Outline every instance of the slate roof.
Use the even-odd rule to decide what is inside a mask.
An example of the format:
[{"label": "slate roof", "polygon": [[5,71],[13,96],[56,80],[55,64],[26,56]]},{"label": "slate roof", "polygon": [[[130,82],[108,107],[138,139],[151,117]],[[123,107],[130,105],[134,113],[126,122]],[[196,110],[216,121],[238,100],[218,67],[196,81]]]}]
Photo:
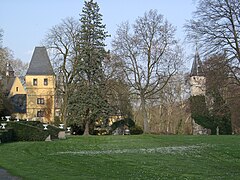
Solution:
[{"label": "slate roof", "polygon": [[199,54],[196,50],[196,52],[192,66],[191,72],[190,76],[204,76],[203,66],[201,61],[200,58]]},{"label": "slate roof", "polygon": [[28,69],[26,75],[54,75],[53,69],[51,64],[50,61],[49,57],[47,53],[47,51],[45,47],[35,47],[34,53],[33,53],[31,61]]}]

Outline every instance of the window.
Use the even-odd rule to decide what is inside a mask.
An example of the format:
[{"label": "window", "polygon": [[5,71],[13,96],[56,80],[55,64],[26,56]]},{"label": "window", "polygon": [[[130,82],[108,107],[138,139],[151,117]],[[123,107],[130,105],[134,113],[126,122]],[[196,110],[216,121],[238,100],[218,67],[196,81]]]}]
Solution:
[{"label": "window", "polygon": [[20,91],[19,90],[18,86],[17,88],[16,86],[16,92]]},{"label": "window", "polygon": [[48,79],[46,77],[44,80],[44,85],[47,86],[48,84]]},{"label": "window", "polygon": [[44,98],[37,98],[37,104],[44,104]]},{"label": "window", "polygon": [[37,86],[37,79],[33,79],[33,85],[36,86]]},{"label": "window", "polygon": [[44,117],[45,114],[43,110],[39,110],[38,112],[37,110],[37,117]]}]

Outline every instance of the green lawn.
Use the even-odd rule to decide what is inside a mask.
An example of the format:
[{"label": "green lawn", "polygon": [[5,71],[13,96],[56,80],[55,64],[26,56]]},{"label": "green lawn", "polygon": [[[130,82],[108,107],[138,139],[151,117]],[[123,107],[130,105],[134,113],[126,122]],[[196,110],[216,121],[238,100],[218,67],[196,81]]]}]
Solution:
[{"label": "green lawn", "polygon": [[60,140],[49,142],[21,142],[0,144],[0,166],[6,169],[12,174],[23,178],[32,180],[39,179],[57,179],[55,180],[85,179],[174,179],[240,179],[240,136],[169,136],[147,135],[142,135],[138,136],[92,136],[88,137],[78,136],[72,136],[67,138],[67,140]]}]

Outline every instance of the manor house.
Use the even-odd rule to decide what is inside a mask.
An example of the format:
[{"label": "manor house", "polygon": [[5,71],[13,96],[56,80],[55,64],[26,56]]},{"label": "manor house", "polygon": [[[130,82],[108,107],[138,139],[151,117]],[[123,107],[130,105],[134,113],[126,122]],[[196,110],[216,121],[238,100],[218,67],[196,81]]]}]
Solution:
[{"label": "manor house", "polygon": [[14,75],[13,69],[9,63],[7,63],[5,77],[3,77],[2,82],[5,94],[10,100],[13,106],[12,111],[13,111],[12,116],[15,116],[17,118],[24,119],[39,120],[46,123],[50,123],[54,121],[55,111],[55,91],[56,87],[55,82],[55,76],[47,51],[45,47],[35,47],[31,60],[29,67],[25,76],[25,80],[24,87],[19,78]]}]

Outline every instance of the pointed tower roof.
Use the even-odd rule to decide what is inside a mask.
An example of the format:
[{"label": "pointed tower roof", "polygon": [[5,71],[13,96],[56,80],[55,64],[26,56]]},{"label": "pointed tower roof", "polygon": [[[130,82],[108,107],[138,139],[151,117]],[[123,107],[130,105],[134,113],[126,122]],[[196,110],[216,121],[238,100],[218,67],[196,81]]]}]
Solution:
[{"label": "pointed tower roof", "polygon": [[200,58],[198,51],[196,51],[196,52],[192,66],[191,72],[190,76],[204,76],[203,66],[201,61]]},{"label": "pointed tower roof", "polygon": [[30,64],[28,69],[26,75],[54,75],[53,69],[48,56],[47,51],[45,47],[35,47],[35,48]]}]

